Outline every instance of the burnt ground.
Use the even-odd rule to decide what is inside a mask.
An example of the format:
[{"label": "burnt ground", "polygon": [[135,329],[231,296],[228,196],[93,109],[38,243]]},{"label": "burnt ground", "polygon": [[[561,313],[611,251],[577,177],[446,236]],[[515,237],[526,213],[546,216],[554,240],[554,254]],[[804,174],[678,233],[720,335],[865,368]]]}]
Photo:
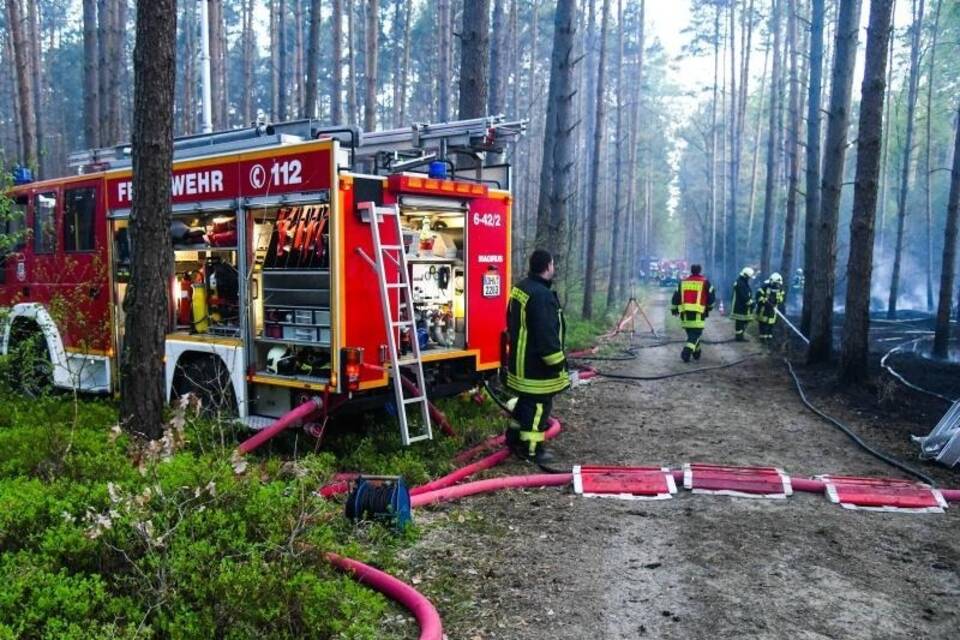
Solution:
[{"label": "burnt ground", "polygon": [[[671,500],[650,502],[579,498],[567,488],[501,492],[417,511],[423,536],[402,558],[409,570],[401,574],[436,603],[450,639],[794,638],[955,638],[960,620],[960,508],[939,516],[842,510],[821,496],[799,494],[783,501],[696,495],[682,491]],[[824,472],[905,477],[852,445],[847,437],[802,407],[781,359],[754,343],[707,345],[701,366],[733,361],[749,353],[762,354],[733,368],[662,381],[627,384],[604,381],[589,383],[560,397],[555,412],[566,428],[553,447],[564,463],[657,464],[676,466],[688,461],[781,466],[797,478]],[[919,462],[907,434],[928,432],[939,408],[912,409],[896,390],[885,392],[895,411],[880,407],[872,394],[839,394],[825,370],[799,369],[814,401],[855,429],[862,437],[918,465],[948,487],[960,485],[958,473]],[[680,363],[677,345],[640,350],[639,360],[605,364],[604,369],[646,376],[697,367]],[[415,637],[413,622],[398,616],[386,622],[384,638]],[[718,318],[710,320],[706,339],[721,340],[733,334],[729,320]],[[535,473],[531,466],[513,462],[493,470],[488,475]],[[655,323],[665,323],[662,296],[647,309]],[[668,323],[670,338],[680,337],[679,330]]]}]

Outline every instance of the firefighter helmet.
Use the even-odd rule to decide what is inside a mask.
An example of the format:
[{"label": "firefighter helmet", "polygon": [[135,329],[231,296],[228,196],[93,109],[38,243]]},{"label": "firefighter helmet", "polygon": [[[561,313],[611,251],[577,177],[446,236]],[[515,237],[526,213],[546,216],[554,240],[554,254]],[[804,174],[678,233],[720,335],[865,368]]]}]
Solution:
[{"label": "firefighter helmet", "polygon": [[755,275],[754,270],[750,267],[745,267],[740,271],[740,276],[746,277],[752,279]]},{"label": "firefighter helmet", "polygon": [[781,284],[783,283],[783,279],[781,275],[780,274],[775,272],[776,273],[771,274],[771,275],[769,279],[772,283]]}]

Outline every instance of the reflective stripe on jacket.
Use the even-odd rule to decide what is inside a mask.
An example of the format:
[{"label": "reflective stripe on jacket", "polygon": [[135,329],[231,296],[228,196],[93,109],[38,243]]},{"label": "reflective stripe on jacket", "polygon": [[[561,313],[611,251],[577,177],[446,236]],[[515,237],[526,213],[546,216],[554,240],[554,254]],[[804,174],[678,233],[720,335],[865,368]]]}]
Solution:
[{"label": "reflective stripe on jacket", "polygon": [[564,353],[565,323],[558,298],[550,288],[550,283],[536,276],[529,276],[511,289],[507,312],[507,321],[510,343],[506,386],[515,392],[528,395],[551,395],[561,391],[570,385]]},{"label": "reflective stripe on jacket", "polygon": [[776,308],[784,303],[785,297],[785,291],[779,286],[766,281],[756,293],[756,316],[758,322],[766,324],[775,324],[776,320]]},{"label": "reflective stripe on jacket", "polygon": [[753,294],[748,278],[740,276],[734,284],[733,289],[733,299],[731,305],[731,318],[735,320],[748,321],[753,319]]},{"label": "reflective stripe on jacket", "polygon": [[706,319],[712,310],[715,299],[715,290],[708,280],[701,275],[692,275],[680,282],[677,289],[673,295],[671,310],[679,313],[682,328],[704,328]]}]

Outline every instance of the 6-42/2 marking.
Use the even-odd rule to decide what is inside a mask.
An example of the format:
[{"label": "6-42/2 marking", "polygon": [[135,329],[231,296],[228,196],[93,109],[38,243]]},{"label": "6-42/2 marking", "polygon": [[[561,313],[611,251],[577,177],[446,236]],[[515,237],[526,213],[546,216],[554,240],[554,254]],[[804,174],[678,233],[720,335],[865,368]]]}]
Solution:
[{"label": "6-42/2 marking", "polygon": [[500,214],[484,213],[486,214],[474,213],[473,216],[473,225],[481,225],[489,227],[498,227],[502,226],[502,219]]}]

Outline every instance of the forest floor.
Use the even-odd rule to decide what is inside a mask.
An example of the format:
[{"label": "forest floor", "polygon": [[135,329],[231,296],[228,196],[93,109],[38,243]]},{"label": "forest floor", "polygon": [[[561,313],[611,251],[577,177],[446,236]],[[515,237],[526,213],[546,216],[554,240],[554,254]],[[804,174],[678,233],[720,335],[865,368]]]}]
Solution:
[{"label": "forest floor", "polygon": [[[956,604],[960,595],[960,510],[951,507],[944,515],[864,512],[843,509],[818,495],[797,494],[784,501],[680,493],[670,500],[651,502],[580,498],[569,490],[541,489],[480,496],[416,512],[423,536],[400,560],[411,570],[403,576],[435,601],[450,640],[694,638],[954,638],[960,619]],[[622,383],[604,380],[588,383],[559,397],[554,409],[565,429],[553,446],[562,467],[574,464],[655,464],[676,467],[685,462],[777,466],[800,478],[822,473],[906,477],[854,446],[847,437],[803,407],[781,358],[754,342],[706,345],[700,365],[680,362],[678,345],[642,349],[636,361],[599,363],[603,369],[642,376],[731,362],[751,353],[757,356],[735,367],[655,382]],[[960,486],[960,474],[918,462],[908,434],[929,432],[936,412],[881,410],[874,397],[839,394],[824,371],[799,369],[812,401],[848,424],[866,440],[922,468],[945,486]],[[662,335],[682,337],[658,293],[646,310]],[[709,319],[706,340],[724,340],[732,336],[731,321],[718,317]],[[513,461],[489,475],[533,474],[534,467]],[[415,637],[412,621],[393,620],[389,637]]]}]

